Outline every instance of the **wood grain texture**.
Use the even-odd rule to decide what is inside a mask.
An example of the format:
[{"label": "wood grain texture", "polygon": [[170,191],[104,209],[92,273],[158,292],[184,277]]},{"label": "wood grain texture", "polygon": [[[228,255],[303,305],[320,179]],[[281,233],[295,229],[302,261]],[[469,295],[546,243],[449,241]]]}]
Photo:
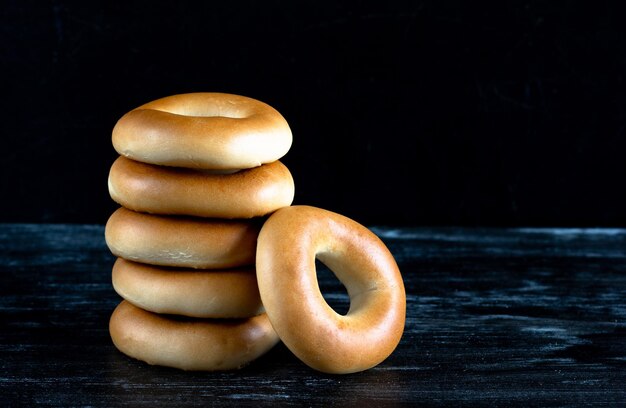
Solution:
[{"label": "wood grain texture", "polygon": [[[109,281],[113,258],[105,247],[102,226],[0,224],[0,393],[2,405],[113,406],[201,405],[307,406],[358,405],[389,406],[423,404],[477,405],[613,405],[626,402],[626,230],[606,229],[405,229],[373,228],[388,245],[400,265],[407,290],[407,325],[398,349],[381,365],[362,373],[343,376],[323,375],[306,367],[281,345],[242,371],[222,373],[191,373],[147,365],[124,356],[113,347],[107,331],[108,317],[119,300]],[[321,285],[330,304],[340,310],[346,307],[345,291],[327,271],[321,270]]]}]

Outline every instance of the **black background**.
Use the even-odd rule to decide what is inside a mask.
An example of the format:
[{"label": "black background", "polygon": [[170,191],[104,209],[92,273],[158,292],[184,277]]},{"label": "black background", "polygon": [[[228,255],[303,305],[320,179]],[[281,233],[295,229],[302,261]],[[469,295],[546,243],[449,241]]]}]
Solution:
[{"label": "black background", "polygon": [[294,174],[297,204],[311,204],[339,212],[368,224],[408,225],[567,226],[626,226],[625,100],[626,47],[625,16],[614,2],[538,2],[526,1],[466,2],[462,1],[312,2],[249,1],[233,2],[167,2],[147,1],[115,2],[3,1],[0,10],[1,121],[0,176],[0,222],[75,222],[104,223],[116,206],[107,195],[107,172],[116,155],[110,143],[110,132],[119,116],[142,103],[171,94],[201,91],[231,92],[257,98],[275,107],[288,119],[294,135],[294,145],[284,160]]}]

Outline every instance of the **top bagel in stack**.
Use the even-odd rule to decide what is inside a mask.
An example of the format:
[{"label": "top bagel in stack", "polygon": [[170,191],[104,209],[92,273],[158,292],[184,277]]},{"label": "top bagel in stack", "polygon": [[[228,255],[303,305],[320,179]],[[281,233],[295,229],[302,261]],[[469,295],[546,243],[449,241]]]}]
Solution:
[{"label": "top bagel in stack", "polygon": [[125,114],[114,127],[112,137],[113,146],[120,155],[141,162],[159,165],[200,169],[238,170],[251,168],[276,161],[285,155],[292,145],[292,134],[288,124],[281,114],[269,105],[251,98],[223,93],[190,93],[165,97],[145,104]]}]

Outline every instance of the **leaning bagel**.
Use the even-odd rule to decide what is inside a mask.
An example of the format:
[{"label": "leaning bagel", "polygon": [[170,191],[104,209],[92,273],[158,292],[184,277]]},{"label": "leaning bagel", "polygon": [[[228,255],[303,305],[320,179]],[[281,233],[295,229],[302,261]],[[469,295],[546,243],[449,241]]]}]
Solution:
[{"label": "leaning bagel", "polygon": [[111,167],[108,183],[111,197],[122,206],[137,211],[158,214],[172,214],[222,218],[248,218],[266,215],[282,207],[290,205],[294,197],[294,181],[287,167],[278,161],[251,169],[243,170],[230,174],[216,174],[197,170],[157,166],[119,157]]},{"label": "leaning bagel", "polygon": [[145,104],[125,114],[117,123],[113,130],[112,139],[115,149],[122,155],[141,162],[170,166],[211,169],[241,169],[250,168],[278,160],[289,150],[292,142],[291,130],[282,115],[267,104],[248,97],[222,93],[191,93],[166,97]]},{"label": "leaning bagel", "polygon": [[124,354],[151,364],[177,368],[185,370],[204,370],[209,371],[238,369],[259,357],[271,349],[279,340],[266,315],[262,314],[248,319],[200,319],[167,317],[146,311],[134,306],[126,301],[122,301],[113,312],[109,324],[109,331],[114,344]]},{"label": "leaning bagel", "polygon": [[228,268],[255,264],[256,241],[260,227],[258,220],[224,220],[152,215],[132,211],[121,207],[110,216],[105,228],[105,240],[112,253],[119,257],[143,263],[156,265],[205,269]]},{"label": "leaning bagel", "polygon": [[260,298],[254,267],[223,270],[196,270],[159,267],[134,262],[118,258],[113,267],[112,276],[113,287],[119,295],[134,305],[151,312],[203,318],[248,318],[259,314],[264,311]]},{"label": "leaning bagel", "polygon": [[[312,368],[329,373],[350,373],[365,370],[383,361],[396,347],[404,330],[406,303],[404,286],[395,260],[383,243],[370,231],[356,222],[336,213],[308,206],[294,206],[277,210],[264,224],[259,235],[256,260],[257,278],[262,301],[274,328],[283,342],[295,355]],[[315,265],[316,258],[329,267],[346,288],[350,299],[350,309],[345,316],[337,314],[324,300],[317,283]]]}]

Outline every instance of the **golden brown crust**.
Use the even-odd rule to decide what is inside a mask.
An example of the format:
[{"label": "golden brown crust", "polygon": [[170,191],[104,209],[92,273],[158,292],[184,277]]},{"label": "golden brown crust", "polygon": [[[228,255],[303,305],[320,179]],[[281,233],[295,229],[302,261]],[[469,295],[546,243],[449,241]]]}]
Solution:
[{"label": "golden brown crust", "polygon": [[122,207],[113,213],[107,223],[105,230],[105,239],[110,250],[116,256],[135,261],[148,264],[167,266],[209,269],[237,267],[254,264],[257,237],[260,226],[259,220],[226,220],[152,215],[132,211]]},{"label": "golden brown crust", "polygon": [[120,156],[112,165],[109,176],[109,191],[112,198],[124,207],[137,211],[158,214],[171,214],[221,218],[248,218],[266,215],[282,207],[290,205],[294,197],[294,181],[287,167],[278,161],[250,169],[230,174],[212,174],[196,170],[158,166],[137,162]]},{"label": "golden brown crust", "polygon": [[242,169],[254,167],[280,159],[290,148],[292,141],[291,130],[282,115],[267,104],[251,98],[236,95],[220,93],[192,93],[171,96],[159,99],[143,105],[125,114],[117,123],[113,130],[112,139],[114,147],[121,155],[141,162],[178,167],[213,169]]},{"label": "golden brown crust", "polygon": [[[256,265],[258,283],[262,301],[273,326],[286,346],[310,367],[327,373],[350,373],[367,369],[383,361],[396,347],[404,330],[406,302],[404,286],[395,260],[381,240],[363,226],[339,214],[309,206],[294,206],[278,210],[264,224],[258,238]],[[317,284],[315,265],[316,257],[330,268],[346,288],[350,297],[350,311],[344,316],[337,314],[324,300]]]},{"label": "golden brown crust", "polygon": [[112,276],[113,287],[120,296],[136,306],[155,313],[172,314],[203,318],[248,318],[264,312],[258,289],[254,267],[223,270],[204,270],[160,267],[143,264],[118,258],[113,267]]},{"label": "golden brown crust", "polygon": [[149,312],[134,306],[126,301],[122,301],[112,314],[109,325],[110,334],[114,344],[124,354],[151,364],[171,367],[187,370],[204,370],[209,371],[238,369],[259,357],[271,349],[279,340],[266,315],[262,314],[248,319],[208,319],[174,318]]}]

